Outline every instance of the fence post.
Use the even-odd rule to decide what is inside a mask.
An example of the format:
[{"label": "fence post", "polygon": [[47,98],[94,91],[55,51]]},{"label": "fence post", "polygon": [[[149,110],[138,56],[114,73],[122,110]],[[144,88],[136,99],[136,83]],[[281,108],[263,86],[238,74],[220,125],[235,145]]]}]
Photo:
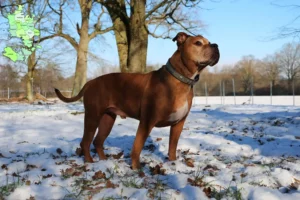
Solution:
[{"label": "fence post", "polygon": [[208,102],[207,91],[207,83],[205,81],[205,88],[206,102],[206,106]]},{"label": "fence post", "polygon": [[235,83],[233,77],[232,80],[233,91],[234,99],[234,103],[236,106],[236,101],[235,88]]},{"label": "fence post", "polygon": [[251,93],[252,105],[254,104],[253,93],[253,77],[251,77]]},{"label": "fence post", "polygon": [[295,106],[295,92],[294,83],[294,79],[292,84],[293,96],[293,106]]},{"label": "fence post", "polygon": [[9,96],[7,96],[9,100],[10,98],[10,90],[8,86],[8,90],[7,94]]},{"label": "fence post", "polygon": [[222,84],[220,80],[220,93],[221,101],[221,105],[223,104],[222,101],[223,103],[222,98]]},{"label": "fence post", "polygon": [[270,83],[270,94],[271,106],[272,104],[272,89],[273,85],[272,84],[272,80]]},{"label": "fence post", "polygon": [[223,102],[225,106],[225,95],[226,97],[225,92],[225,81],[223,81]]}]

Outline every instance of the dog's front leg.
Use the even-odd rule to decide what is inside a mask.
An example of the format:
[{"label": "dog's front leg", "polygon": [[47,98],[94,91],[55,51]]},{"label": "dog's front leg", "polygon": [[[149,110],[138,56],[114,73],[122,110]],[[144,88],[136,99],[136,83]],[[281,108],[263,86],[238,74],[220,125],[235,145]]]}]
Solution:
[{"label": "dog's front leg", "polygon": [[144,145],[145,142],[151,131],[153,127],[153,125],[151,125],[148,123],[141,121],[138,128],[135,140],[134,141],[134,142],[131,154],[132,164],[132,169],[139,169],[141,168],[140,161],[140,154]]},{"label": "dog's front leg", "polygon": [[171,126],[170,130],[169,145],[169,150],[168,154],[170,162],[171,161],[176,160],[176,152],[178,141],[180,137],[180,135],[182,131],[186,117],[184,118],[176,124]]}]

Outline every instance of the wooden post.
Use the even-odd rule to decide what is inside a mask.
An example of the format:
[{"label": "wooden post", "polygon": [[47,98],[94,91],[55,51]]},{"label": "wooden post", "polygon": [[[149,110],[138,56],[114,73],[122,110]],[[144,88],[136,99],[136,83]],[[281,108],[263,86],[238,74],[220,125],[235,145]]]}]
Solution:
[{"label": "wooden post", "polygon": [[294,79],[292,84],[293,96],[293,106],[295,106],[295,92],[294,83]]},{"label": "wooden post", "polygon": [[206,106],[208,102],[207,91],[207,83],[205,81],[205,88],[206,102]]},{"label": "wooden post", "polygon": [[221,104],[223,104],[222,101],[222,84],[220,80],[220,94],[221,100]]},{"label": "wooden post", "polygon": [[234,99],[234,103],[236,106],[236,101],[235,88],[235,83],[233,78],[232,81],[233,91]]},{"label": "wooden post", "polygon": [[223,81],[223,102],[225,106],[225,98],[226,94],[225,93],[225,81]]},{"label": "wooden post", "polygon": [[270,83],[270,94],[271,106],[272,104],[272,89],[273,85],[272,84],[272,80]]}]

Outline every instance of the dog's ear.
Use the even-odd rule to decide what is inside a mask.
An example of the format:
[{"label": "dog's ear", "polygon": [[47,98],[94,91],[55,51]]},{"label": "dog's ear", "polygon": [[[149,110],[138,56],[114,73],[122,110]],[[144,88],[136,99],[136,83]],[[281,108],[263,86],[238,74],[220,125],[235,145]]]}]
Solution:
[{"label": "dog's ear", "polygon": [[187,34],[183,32],[179,32],[172,40],[173,42],[177,41],[177,45],[178,47],[186,41],[186,40],[190,35]]}]

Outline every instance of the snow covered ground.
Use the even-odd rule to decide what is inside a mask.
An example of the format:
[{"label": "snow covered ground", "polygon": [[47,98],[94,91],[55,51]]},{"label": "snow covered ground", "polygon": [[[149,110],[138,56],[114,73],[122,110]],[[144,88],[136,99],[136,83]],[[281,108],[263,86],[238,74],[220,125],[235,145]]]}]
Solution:
[{"label": "snow covered ground", "polygon": [[144,164],[142,171],[134,171],[130,169],[130,151],[135,135],[138,121],[131,119],[117,119],[111,134],[105,142],[106,152],[111,157],[106,161],[99,161],[98,157],[93,153],[96,162],[92,164],[84,164],[82,157],[76,156],[76,150],[79,146],[83,131],[83,108],[81,104],[64,104],[60,103],[53,105],[2,104],[0,110],[0,199],[141,199],[207,199],[211,198],[220,199],[255,199],[269,200],[276,199],[295,200],[300,198],[300,107],[253,105],[215,105],[209,106],[199,105],[192,108],[179,141],[178,152],[178,158],[176,162],[170,162],[166,159],[168,148],[169,128],[155,128],[148,139],[141,155],[141,160]]}]

